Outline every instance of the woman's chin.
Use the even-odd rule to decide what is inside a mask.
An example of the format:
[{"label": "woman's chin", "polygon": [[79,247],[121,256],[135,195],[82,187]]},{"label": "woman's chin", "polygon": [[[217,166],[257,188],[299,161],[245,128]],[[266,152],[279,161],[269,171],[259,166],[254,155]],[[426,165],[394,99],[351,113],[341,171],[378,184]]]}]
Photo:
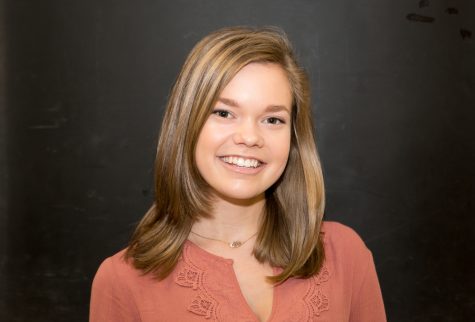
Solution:
[{"label": "woman's chin", "polygon": [[263,200],[265,200],[265,196],[264,192],[258,193],[246,191],[239,191],[232,190],[234,191],[215,191],[214,194],[216,199],[225,201],[233,204],[240,205],[249,205],[254,204]]}]

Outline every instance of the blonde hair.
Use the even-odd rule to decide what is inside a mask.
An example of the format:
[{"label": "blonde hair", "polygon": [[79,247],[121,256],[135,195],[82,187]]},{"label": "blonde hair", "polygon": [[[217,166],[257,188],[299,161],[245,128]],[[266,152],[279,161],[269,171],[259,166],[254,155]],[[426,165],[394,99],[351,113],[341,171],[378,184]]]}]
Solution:
[{"label": "blonde hair", "polygon": [[324,257],[324,253],[320,231],[324,206],[324,187],[321,167],[314,139],[308,81],[305,72],[298,66],[288,39],[281,30],[269,27],[257,29],[245,27],[234,27],[219,30],[210,34],[197,43],[187,58],[172,90],[160,132],[155,165],[155,202],[138,225],[126,253],[127,258],[131,258],[135,267],[162,279],[169,275],[175,267],[192,226],[199,216],[206,216],[211,208],[210,189],[198,171],[194,158],[195,148],[201,129],[211,113],[220,93],[241,68],[252,62],[273,63],[280,65],[287,74],[293,95],[291,147],[286,169],[277,182],[266,191],[265,215],[255,243],[254,254],[257,260],[284,269],[280,274],[269,278],[270,282],[279,283],[291,277],[308,277],[320,271]]}]

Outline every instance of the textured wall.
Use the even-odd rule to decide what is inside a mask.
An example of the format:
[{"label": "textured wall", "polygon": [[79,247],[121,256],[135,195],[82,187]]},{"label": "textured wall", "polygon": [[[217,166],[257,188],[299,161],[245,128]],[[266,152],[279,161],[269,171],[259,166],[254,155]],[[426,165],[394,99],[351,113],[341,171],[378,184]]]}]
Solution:
[{"label": "textured wall", "polygon": [[475,110],[475,10],[473,1],[362,0],[304,1],[138,1],[41,1],[9,0],[2,12],[0,43],[0,95],[0,235],[0,321],[83,321],[87,319],[90,283],[101,260],[125,246],[135,224],[151,202],[152,168],[156,138],[167,95],[188,50],[205,34],[224,25],[277,25],[286,30],[311,77],[319,148],[324,166],[328,194],[327,219],[340,221],[355,228],[373,251],[390,321],[469,321],[475,312],[474,218]]}]

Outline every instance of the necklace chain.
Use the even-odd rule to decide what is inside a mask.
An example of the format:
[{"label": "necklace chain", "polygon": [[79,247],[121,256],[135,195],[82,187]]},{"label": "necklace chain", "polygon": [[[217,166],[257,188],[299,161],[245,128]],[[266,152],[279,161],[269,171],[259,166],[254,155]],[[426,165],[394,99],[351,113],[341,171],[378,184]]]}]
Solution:
[{"label": "necklace chain", "polygon": [[224,243],[231,248],[239,248],[252,238],[257,235],[258,232],[255,233],[244,241],[234,240],[236,241],[228,242],[223,240],[207,237],[204,236],[197,233],[193,231],[190,232],[195,235],[204,239],[221,242]]}]

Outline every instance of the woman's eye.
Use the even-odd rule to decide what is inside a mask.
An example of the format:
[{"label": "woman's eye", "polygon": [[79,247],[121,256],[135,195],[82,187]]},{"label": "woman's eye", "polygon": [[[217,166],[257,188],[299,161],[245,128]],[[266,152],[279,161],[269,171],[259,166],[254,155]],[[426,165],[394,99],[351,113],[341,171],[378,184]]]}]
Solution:
[{"label": "woman's eye", "polygon": [[227,111],[223,110],[217,110],[213,111],[213,113],[214,114],[222,118],[229,118],[231,117],[231,113]]},{"label": "woman's eye", "polygon": [[265,122],[271,124],[276,125],[281,124],[285,124],[285,121],[282,119],[275,117],[270,117],[266,119]]}]

